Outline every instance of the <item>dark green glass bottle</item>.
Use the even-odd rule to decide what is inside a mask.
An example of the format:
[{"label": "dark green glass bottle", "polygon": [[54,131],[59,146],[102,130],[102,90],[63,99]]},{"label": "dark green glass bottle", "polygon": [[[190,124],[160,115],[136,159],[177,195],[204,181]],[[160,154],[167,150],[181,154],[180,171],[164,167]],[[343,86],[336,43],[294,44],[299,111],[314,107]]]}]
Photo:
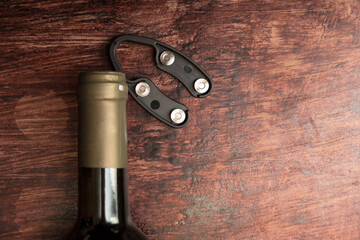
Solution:
[{"label": "dark green glass bottle", "polygon": [[127,150],[126,127],[126,102],[128,94],[128,90],[124,74],[117,72],[88,72],[80,75],[78,95],[79,107],[79,212],[78,220],[74,228],[66,238],[68,240],[149,240],[146,236],[136,227],[131,218],[129,206],[128,191]]}]

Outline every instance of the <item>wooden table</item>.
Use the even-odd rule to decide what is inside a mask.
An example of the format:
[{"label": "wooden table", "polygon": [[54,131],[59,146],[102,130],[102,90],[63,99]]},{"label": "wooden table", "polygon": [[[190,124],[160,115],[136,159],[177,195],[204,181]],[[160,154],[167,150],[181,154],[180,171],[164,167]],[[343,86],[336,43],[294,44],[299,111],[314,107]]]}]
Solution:
[{"label": "wooden table", "polygon": [[0,240],[61,239],[74,223],[77,209],[77,102],[76,97],[77,79],[80,72],[98,70],[113,70],[108,57],[108,46],[113,38],[124,33],[154,38],[175,47],[193,58],[214,78],[214,91],[208,98],[194,99],[177,80],[155,68],[152,49],[130,43],[119,48],[119,58],[129,77],[149,76],[166,94],[188,106],[191,112],[191,120],[185,128],[177,130],[170,128],[152,117],[130,97],[128,103],[129,167],[131,213],[136,224],[152,239],[170,240],[197,239],[360,239],[360,1],[311,0],[281,1],[137,1],[25,1],[17,0],[0,3],[0,195]]}]

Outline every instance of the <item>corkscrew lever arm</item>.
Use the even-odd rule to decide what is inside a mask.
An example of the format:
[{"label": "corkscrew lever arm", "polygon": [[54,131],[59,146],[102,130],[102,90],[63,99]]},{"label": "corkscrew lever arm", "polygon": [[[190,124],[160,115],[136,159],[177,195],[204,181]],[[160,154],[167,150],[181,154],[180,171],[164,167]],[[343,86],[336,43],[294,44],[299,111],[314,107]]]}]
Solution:
[{"label": "corkscrew lever arm", "polygon": [[[151,46],[155,48],[155,61],[158,68],[170,74],[182,82],[182,83],[194,97],[204,97],[210,94],[213,87],[213,83],[211,77],[196,63],[191,59],[176,49],[164,43],[148,38],[130,35],[121,35],[114,40],[110,47],[110,58],[116,71],[124,72],[116,56],[116,50],[122,42],[127,41],[139,43]],[[179,103],[162,93],[150,79],[142,77],[135,79],[127,79],[129,91],[134,99],[151,114],[161,121],[174,128],[180,128],[186,125],[189,119],[189,109],[184,105]]]}]

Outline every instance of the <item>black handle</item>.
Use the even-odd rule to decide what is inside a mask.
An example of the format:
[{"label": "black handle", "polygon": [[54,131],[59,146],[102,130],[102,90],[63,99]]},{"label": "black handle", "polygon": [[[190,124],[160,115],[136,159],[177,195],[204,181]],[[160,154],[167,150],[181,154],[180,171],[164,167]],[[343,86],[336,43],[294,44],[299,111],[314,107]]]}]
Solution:
[{"label": "black handle", "polygon": [[[116,56],[116,50],[121,43],[125,41],[129,41],[148,45],[154,47],[156,51],[155,56],[155,61],[158,68],[170,74],[182,82],[182,83],[194,97],[204,97],[210,94],[213,87],[213,83],[211,77],[197,64],[191,59],[179,51],[164,43],[148,38],[130,35],[123,35],[116,38],[112,43],[110,49],[110,57],[116,71],[123,72],[123,70]],[[170,126],[177,128],[185,126],[189,119],[189,111],[186,106],[175,101],[162,93],[149,78],[139,78],[138,79],[132,80],[127,79],[130,94],[134,97],[134,99],[150,113],[157,118]],[[141,85],[143,92],[137,92],[136,89],[139,83],[146,83]]]}]

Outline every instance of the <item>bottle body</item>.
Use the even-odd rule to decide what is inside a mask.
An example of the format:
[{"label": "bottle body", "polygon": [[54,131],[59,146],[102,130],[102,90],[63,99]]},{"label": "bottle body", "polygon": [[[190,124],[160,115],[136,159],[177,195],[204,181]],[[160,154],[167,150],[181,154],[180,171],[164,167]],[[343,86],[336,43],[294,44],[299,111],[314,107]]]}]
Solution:
[{"label": "bottle body", "polygon": [[78,92],[79,110],[79,198],[78,219],[74,228],[66,239],[71,240],[149,240],[136,226],[132,221],[129,208],[128,191],[127,156],[126,121],[127,84],[123,73],[113,72],[89,72],[80,75]]},{"label": "bottle body", "polygon": [[128,196],[127,168],[79,168],[79,216],[75,227],[67,239],[70,240],[100,240],[143,240],[148,239],[135,225],[132,221],[129,209]]}]

